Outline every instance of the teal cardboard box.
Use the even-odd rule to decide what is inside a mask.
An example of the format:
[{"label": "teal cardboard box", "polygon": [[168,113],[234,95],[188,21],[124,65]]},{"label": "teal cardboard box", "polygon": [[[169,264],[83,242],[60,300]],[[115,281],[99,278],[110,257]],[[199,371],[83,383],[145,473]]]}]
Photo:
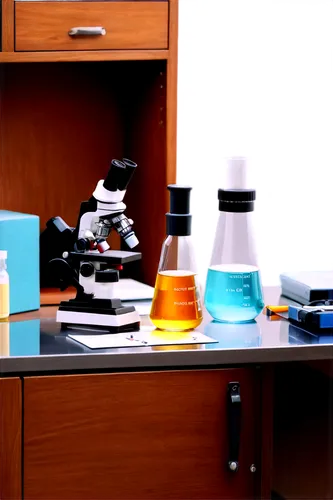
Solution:
[{"label": "teal cardboard box", "polygon": [[39,318],[34,320],[11,322],[7,322],[10,328],[9,347],[9,356],[36,356],[40,354],[40,322]]},{"label": "teal cardboard box", "polygon": [[10,314],[39,309],[40,305],[39,264],[39,216],[8,211],[0,210],[0,250],[7,250],[8,254],[7,265],[10,283]]}]

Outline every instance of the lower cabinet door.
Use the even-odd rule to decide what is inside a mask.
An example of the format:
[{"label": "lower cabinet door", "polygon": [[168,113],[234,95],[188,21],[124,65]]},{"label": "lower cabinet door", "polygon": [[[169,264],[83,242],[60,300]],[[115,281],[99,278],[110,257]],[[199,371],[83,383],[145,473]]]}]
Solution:
[{"label": "lower cabinet door", "polygon": [[[0,500],[20,500],[22,497],[22,486],[21,482],[22,474],[21,466],[22,460],[21,454],[22,432],[22,382],[17,376],[16,378],[0,378]],[[5,337],[6,333],[1,330],[0,346]],[[7,339],[10,337],[8,333]]]},{"label": "lower cabinet door", "polygon": [[[256,371],[251,368],[240,369],[114,374],[37,377],[25,378],[24,386],[24,500],[145,500],[232,499],[251,500],[254,496],[256,476],[251,465],[255,463],[256,449],[256,423],[260,410],[257,405]],[[235,460],[239,442],[239,470],[233,472],[228,469],[229,459]],[[239,382],[240,398],[236,395],[231,403],[230,382]]]}]

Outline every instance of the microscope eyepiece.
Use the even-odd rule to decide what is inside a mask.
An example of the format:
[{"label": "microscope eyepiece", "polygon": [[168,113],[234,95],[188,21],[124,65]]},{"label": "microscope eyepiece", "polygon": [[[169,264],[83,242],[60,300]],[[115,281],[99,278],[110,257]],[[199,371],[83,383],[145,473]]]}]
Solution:
[{"label": "microscope eyepiece", "polygon": [[126,190],[129,183],[134,173],[137,166],[138,165],[134,162],[128,159],[124,158],[122,161],[126,168],[126,170],[121,172],[121,176],[119,177],[118,188],[121,191]]},{"label": "microscope eyepiece", "polygon": [[118,186],[120,180],[125,176],[127,167],[122,161],[116,159],[112,159],[109,171],[103,183],[104,188],[110,191],[114,192],[121,189]]},{"label": "microscope eyepiece", "polygon": [[122,160],[125,165],[129,168],[134,169],[137,167],[137,163],[136,163],[129,159],[125,158],[122,159]]},{"label": "microscope eyepiece", "polygon": [[103,183],[104,188],[110,191],[114,192],[118,190],[121,191],[125,191],[132,177],[137,166],[136,163],[128,159],[124,159],[122,161],[113,158],[108,174]]}]

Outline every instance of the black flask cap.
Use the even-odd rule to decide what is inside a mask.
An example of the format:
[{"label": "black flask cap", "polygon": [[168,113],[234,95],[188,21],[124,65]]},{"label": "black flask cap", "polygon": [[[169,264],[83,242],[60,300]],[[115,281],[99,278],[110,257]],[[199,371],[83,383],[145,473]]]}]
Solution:
[{"label": "black flask cap", "polygon": [[190,214],[190,195],[192,188],[188,186],[184,186],[175,184],[167,185],[170,193],[170,212],[166,214],[167,228],[167,234],[175,236],[187,236],[191,234],[191,227],[192,217]]},{"label": "black flask cap", "polygon": [[183,186],[175,184],[170,184],[172,185],[168,185],[168,189],[170,192],[170,214],[190,214],[190,193],[192,188],[188,186]]},{"label": "black flask cap", "polygon": [[219,189],[218,192],[219,207],[219,211],[229,212],[236,213],[243,213],[250,212],[254,210],[254,202],[256,198],[256,191],[252,189]]}]

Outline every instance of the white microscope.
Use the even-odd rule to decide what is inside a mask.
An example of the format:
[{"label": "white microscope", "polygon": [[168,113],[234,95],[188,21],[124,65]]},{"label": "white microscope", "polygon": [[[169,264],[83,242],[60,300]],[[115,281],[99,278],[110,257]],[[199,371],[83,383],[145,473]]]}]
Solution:
[{"label": "white microscope", "polygon": [[113,160],[106,178],[98,182],[91,198],[81,203],[80,212],[76,228],[70,228],[59,216],[49,220],[45,231],[43,248],[47,249],[51,271],[63,290],[72,285],[76,287],[77,293],[75,299],[61,302],[57,314],[57,320],[64,328],[75,327],[93,329],[105,329],[111,332],[126,332],[138,330],[140,326],[140,316],[133,306],[123,306],[117,295],[117,288],[116,284],[119,280],[119,273],[124,264],[141,259],[141,253],[111,250],[106,240],[112,230],[116,231],[131,249],[138,245],[138,240],[132,228],[133,221],[124,214],[126,206],[123,202],[127,187],[137,166],[133,161],[124,158],[123,161]]}]

